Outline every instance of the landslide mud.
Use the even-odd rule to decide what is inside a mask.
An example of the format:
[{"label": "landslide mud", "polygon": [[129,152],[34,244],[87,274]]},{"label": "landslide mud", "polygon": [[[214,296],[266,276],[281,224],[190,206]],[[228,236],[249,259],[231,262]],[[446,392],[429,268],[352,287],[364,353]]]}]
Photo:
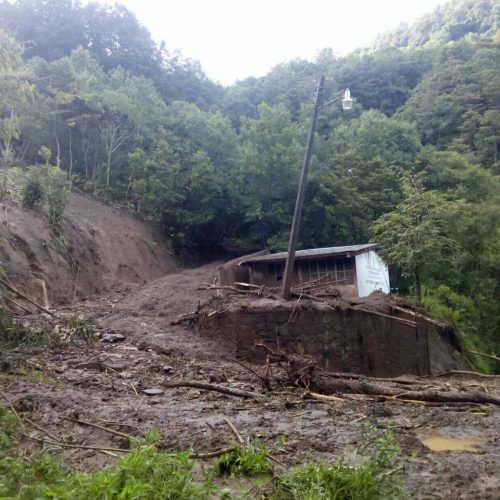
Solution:
[{"label": "landslide mud", "polygon": [[[77,423],[75,419],[101,424],[134,435],[141,435],[154,428],[161,431],[161,446],[172,452],[190,447],[197,451],[211,451],[227,445],[234,439],[222,419],[227,416],[244,437],[257,436],[274,449],[274,457],[287,466],[318,459],[333,460],[341,456],[356,457],[366,435],[366,423],[381,429],[393,425],[397,443],[405,455],[414,454],[414,459],[406,462],[401,472],[410,498],[496,498],[500,483],[498,472],[500,464],[499,436],[500,412],[498,407],[487,405],[429,406],[368,398],[359,394],[338,403],[302,399],[303,389],[279,386],[280,372],[275,367],[270,380],[274,391],[266,392],[261,388],[258,378],[230,359],[231,355],[218,340],[203,337],[187,322],[172,326],[171,321],[197,309],[198,304],[210,299],[211,291],[199,290],[200,284],[212,282],[216,265],[165,276],[147,285],[128,285],[99,300],[84,302],[58,312],[62,315],[88,317],[98,333],[122,333],[126,339],[113,345],[98,341],[92,345],[64,345],[53,348],[12,349],[0,346],[3,371],[0,375],[0,389],[10,400],[22,418],[27,418],[60,439],[82,444],[126,448],[126,439]],[[446,385],[453,391],[482,389],[496,394],[500,390],[498,378],[458,376],[413,378],[421,390]],[[433,429],[450,438],[471,436],[482,441],[473,451],[431,451],[419,440],[418,429]],[[167,389],[164,383],[180,379],[208,382],[264,393],[267,397],[261,402],[188,388]],[[68,468],[82,470],[96,470],[113,458],[92,450],[66,449],[52,452]],[[41,444],[23,438],[22,449],[28,454],[40,448]],[[147,396],[141,391],[147,388],[164,388],[163,396]],[[27,432],[40,436],[39,431],[27,425]]]}]

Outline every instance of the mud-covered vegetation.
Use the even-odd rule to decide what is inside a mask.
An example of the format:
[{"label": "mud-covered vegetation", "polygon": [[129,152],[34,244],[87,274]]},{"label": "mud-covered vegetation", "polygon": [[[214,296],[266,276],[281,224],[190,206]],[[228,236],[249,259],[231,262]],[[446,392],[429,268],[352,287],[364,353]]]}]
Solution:
[{"label": "mud-covered vegetation", "polygon": [[[158,434],[153,431],[143,439],[133,439],[130,443],[130,450],[125,456],[116,459],[101,471],[89,473],[69,472],[54,460],[48,452],[37,452],[28,457],[19,452],[17,439],[23,424],[19,416],[5,406],[0,404],[0,494],[2,498],[31,499],[35,498],[46,499],[52,498],[86,500],[118,498],[127,499],[171,499],[186,500],[212,498],[277,498],[298,499],[316,498],[369,499],[401,498],[402,492],[398,471],[393,468],[404,459],[398,447],[394,443],[390,430],[369,441],[367,448],[370,452],[361,465],[349,465],[342,459],[334,463],[312,463],[285,474],[275,474],[267,457],[268,451],[265,446],[248,443],[221,457],[213,466],[213,470],[208,470],[203,474],[196,471],[198,463],[190,457],[191,451],[169,454],[157,448]],[[260,478],[249,489],[236,492],[217,483],[215,479],[219,473]],[[50,441],[50,436],[47,443],[54,451],[59,445]]]},{"label": "mud-covered vegetation", "polygon": [[[32,165],[35,172],[50,161],[67,175],[67,182],[104,200],[125,204],[160,226],[184,259],[207,259],[263,248],[281,249],[286,245],[302,153],[308,126],[315,79],[323,73],[328,83],[327,101],[348,86],[357,101],[349,114],[331,106],[321,112],[300,240],[303,247],[364,243],[374,237],[385,243],[386,257],[394,267],[393,285],[402,293],[413,296],[431,311],[455,322],[463,334],[465,345],[488,353],[499,350],[499,224],[500,64],[498,6],[493,0],[454,0],[412,25],[380,37],[374,45],[340,58],[327,48],[313,62],[298,60],[279,65],[263,78],[249,78],[225,89],[208,80],[197,63],[155,45],[146,29],[122,6],[84,5],[72,0],[44,1],[17,1],[0,3],[0,150],[4,167]],[[37,208],[45,197],[52,226],[58,231],[66,186],[56,188],[53,197],[32,180],[24,192],[27,204]],[[486,357],[475,359],[484,369],[495,369]]]}]

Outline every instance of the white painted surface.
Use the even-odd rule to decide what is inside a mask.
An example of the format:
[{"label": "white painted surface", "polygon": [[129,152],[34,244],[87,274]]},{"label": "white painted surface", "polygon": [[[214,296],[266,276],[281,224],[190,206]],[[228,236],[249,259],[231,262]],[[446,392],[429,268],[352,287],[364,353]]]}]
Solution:
[{"label": "white painted surface", "polygon": [[376,290],[380,290],[385,293],[390,293],[390,287],[388,269],[384,262],[376,252],[371,251],[364,253],[355,256],[356,266],[357,285],[358,297],[364,297],[369,295]]}]

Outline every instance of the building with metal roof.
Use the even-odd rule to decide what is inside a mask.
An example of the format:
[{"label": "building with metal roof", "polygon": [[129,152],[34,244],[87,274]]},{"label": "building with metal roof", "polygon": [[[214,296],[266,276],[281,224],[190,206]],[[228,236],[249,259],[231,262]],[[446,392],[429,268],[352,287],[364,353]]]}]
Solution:
[{"label": "building with metal roof", "polygon": [[[376,290],[380,290],[386,293],[390,291],[389,279],[387,267],[377,252],[379,246],[375,243],[299,250],[295,253],[295,262],[292,277],[292,285],[297,285],[321,279],[325,286],[331,285],[337,288],[347,295],[366,296]],[[243,268],[247,274],[249,283],[274,287],[281,286],[288,252],[280,252],[255,255],[241,258],[237,265]]]}]

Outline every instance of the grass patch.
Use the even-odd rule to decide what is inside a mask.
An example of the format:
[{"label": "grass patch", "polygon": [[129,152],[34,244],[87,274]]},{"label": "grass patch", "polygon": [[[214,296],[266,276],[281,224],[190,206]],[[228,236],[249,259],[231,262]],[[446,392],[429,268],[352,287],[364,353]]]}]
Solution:
[{"label": "grass patch", "polygon": [[160,500],[194,500],[210,498],[257,498],[311,500],[315,499],[360,500],[395,499],[403,496],[397,466],[401,460],[400,451],[395,444],[390,430],[374,438],[369,435],[369,442],[363,451],[367,459],[360,465],[353,467],[341,459],[333,463],[319,462],[302,466],[275,478],[263,489],[254,484],[250,492],[222,489],[214,483],[214,475],[235,476],[239,475],[252,476],[271,473],[266,447],[258,441],[250,442],[237,448],[216,461],[213,468],[203,476],[195,471],[197,463],[190,459],[190,451],[171,454],[161,453],[154,445],[159,435],[152,433],[144,439],[131,440],[131,450],[126,456],[116,459],[102,470],[91,473],[69,472],[54,461],[46,452],[26,458],[18,452],[16,437],[18,422],[10,410],[0,404],[0,498],[12,499],[109,500],[113,499],[128,500],[145,499]]},{"label": "grass patch", "polygon": [[15,435],[17,428],[17,421],[14,415],[0,404],[0,498],[13,499],[54,499],[69,500],[150,499],[201,500],[217,494],[217,488],[208,480],[196,480],[193,471],[195,463],[189,459],[189,452],[182,452],[172,455],[158,452],[154,442],[158,435],[152,434],[142,441],[135,440],[131,443],[134,448],[125,457],[117,459],[103,470],[92,473],[69,472],[56,463],[48,454],[40,454],[28,459],[17,453]]},{"label": "grass patch", "polygon": [[343,458],[333,463],[318,462],[302,466],[277,478],[274,492],[270,496],[275,499],[315,500],[321,498],[336,500],[361,500],[394,499],[403,497],[401,481],[397,473],[397,465],[400,460],[400,449],[395,445],[392,432],[389,428],[382,436],[373,438],[373,430],[369,431],[370,441],[363,451],[369,457],[359,466],[350,466]]},{"label": "grass patch", "polygon": [[218,475],[229,476],[239,476],[243,475],[252,476],[267,474],[273,470],[267,457],[268,451],[264,444],[257,440],[254,441],[249,441],[244,445],[239,446],[235,448],[230,452],[223,455],[216,461],[215,469]]}]

